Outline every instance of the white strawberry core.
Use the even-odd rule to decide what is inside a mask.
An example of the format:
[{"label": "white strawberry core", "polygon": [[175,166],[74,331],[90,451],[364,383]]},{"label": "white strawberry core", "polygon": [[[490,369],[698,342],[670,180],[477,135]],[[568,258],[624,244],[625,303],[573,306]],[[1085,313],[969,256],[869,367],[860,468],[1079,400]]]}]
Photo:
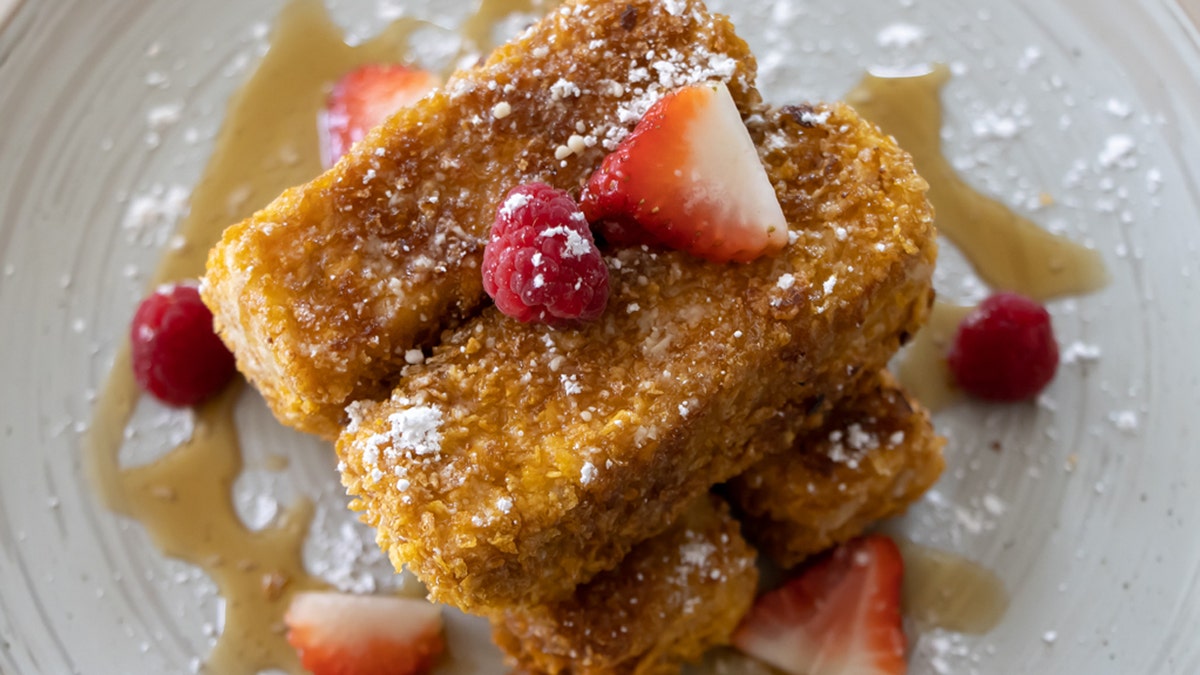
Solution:
[{"label": "white strawberry core", "polygon": [[381,640],[400,645],[413,644],[427,635],[440,632],[442,621],[440,607],[421,599],[387,596],[367,596],[330,592],[301,592],[294,596],[285,620],[289,627],[308,629],[313,640],[321,644],[353,649]]},{"label": "white strawberry core", "polygon": [[709,208],[717,207],[722,220],[729,226],[735,226],[743,232],[746,244],[761,250],[766,249],[779,250],[788,243],[787,224],[776,194],[754,144],[726,85],[720,82],[704,86],[712,92],[710,104],[699,107],[688,128],[689,142],[692,151],[690,179],[696,188],[688,199],[707,204]]}]

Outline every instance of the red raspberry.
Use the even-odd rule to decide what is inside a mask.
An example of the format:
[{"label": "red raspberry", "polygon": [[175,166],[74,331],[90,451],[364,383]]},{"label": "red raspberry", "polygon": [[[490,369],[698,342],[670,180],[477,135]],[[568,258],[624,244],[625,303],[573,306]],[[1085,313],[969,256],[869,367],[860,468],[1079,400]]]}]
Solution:
[{"label": "red raspberry", "polygon": [[489,243],[485,246],[482,271],[484,289],[503,313],[522,322],[540,322],[558,326],[569,324],[572,320],[594,320],[603,313],[609,294],[608,270],[590,232],[587,222],[575,201],[565,192],[541,183],[529,183],[513,188],[498,208]]},{"label": "red raspberry", "polygon": [[131,345],[134,376],[139,385],[164,403],[175,406],[194,405],[217,393],[229,382],[235,371],[235,359],[213,330],[213,316],[201,300],[196,286],[191,284],[177,284],[160,287],[142,302],[134,316],[131,327]]},{"label": "red raspberry", "polygon": [[1005,292],[992,295],[961,322],[947,357],[949,367],[960,387],[970,394],[983,399],[1008,402],[1024,400],[1037,395],[1052,380],[1058,365],[1059,354],[1048,312],[1037,302],[1016,293]]}]

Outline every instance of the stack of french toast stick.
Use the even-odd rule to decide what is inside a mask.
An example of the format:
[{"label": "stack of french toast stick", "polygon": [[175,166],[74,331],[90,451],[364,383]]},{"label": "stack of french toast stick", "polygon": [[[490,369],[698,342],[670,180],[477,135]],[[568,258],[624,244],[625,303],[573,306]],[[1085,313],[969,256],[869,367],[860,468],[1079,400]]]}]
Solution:
[{"label": "stack of french toast stick", "polygon": [[[709,13],[699,0],[570,0],[513,41],[373,131],[331,170],[229,229],[211,254],[202,293],[240,367],[285,425],[336,440],[343,483],[396,566],[406,566],[425,582],[432,598],[491,619],[498,644],[519,670],[534,673],[668,673],[728,639],[755,596],[758,551],[788,567],[904,509],[934,482],[942,469],[941,444],[925,412],[884,370],[889,358],[927,319],[937,245],[924,182],[895,142],[843,104],[768,107],[755,89],[755,60],[726,18]],[[605,250],[612,295],[600,320],[566,329],[519,323],[489,306],[480,279],[481,257],[497,207],[507,191],[520,183],[542,181],[575,194],[651,103],[676,87],[706,81],[725,81],[753,138],[789,224],[789,243],[781,253],[743,264],[714,264],[677,251],[635,247]],[[575,134],[585,141],[566,155],[556,150]]]}]

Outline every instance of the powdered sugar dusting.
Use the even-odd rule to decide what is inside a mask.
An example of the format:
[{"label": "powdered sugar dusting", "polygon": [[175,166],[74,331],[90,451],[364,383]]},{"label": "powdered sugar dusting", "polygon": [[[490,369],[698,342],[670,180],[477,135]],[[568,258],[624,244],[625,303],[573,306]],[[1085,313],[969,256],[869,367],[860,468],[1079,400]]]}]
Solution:
[{"label": "powdered sugar dusting", "polygon": [[190,193],[184,186],[156,184],[147,191],[131,198],[126,209],[122,224],[129,237],[130,243],[142,245],[160,247],[165,244],[180,221],[187,212]]},{"label": "powdered sugar dusting", "polygon": [[716,81],[729,82],[737,71],[737,62],[727,54],[715,53],[703,48],[696,48],[685,55],[671,48],[660,53],[652,51],[632,60],[628,80],[633,86],[632,98],[618,107],[617,116],[620,125],[612,127],[602,134],[604,148],[611,150],[628,134],[629,127],[639,121],[662,96],[671,91],[689,85]]}]

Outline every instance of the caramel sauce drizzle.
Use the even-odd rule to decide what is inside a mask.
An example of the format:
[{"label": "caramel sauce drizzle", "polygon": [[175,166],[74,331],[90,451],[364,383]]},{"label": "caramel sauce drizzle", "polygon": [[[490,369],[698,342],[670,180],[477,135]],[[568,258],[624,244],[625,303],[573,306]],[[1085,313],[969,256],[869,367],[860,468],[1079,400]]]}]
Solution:
[{"label": "caramel sauce drizzle", "polygon": [[979,635],[986,634],[1000,622],[1009,606],[1009,598],[1002,581],[990,570],[961,556],[896,538],[905,563],[905,570],[902,593],[903,614],[913,619],[921,629],[936,628]]},{"label": "caramel sauce drizzle", "polygon": [[945,356],[960,323],[974,308],[936,301],[925,326],[918,332],[901,357],[896,368],[896,375],[913,396],[930,410],[935,412],[948,407],[964,398],[964,394],[955,384]]},{"label": "caramel sauce drizzle", "polygon": [[940,93],[951,74],[944,64],[923,75],[908,77],[881,77],[869,73],[845,98],[864,116],[890,134],[913,156],[916,169],[930,183],[929,198],[934,207],[936,225],[965,255],[980,277],[993,288],[1015,291],[1039,300],[1095,291],[1107,284],[1108,274],[1099,253],[1051,233],[967,184],[943,155],[941,137],[943,117]]}]

